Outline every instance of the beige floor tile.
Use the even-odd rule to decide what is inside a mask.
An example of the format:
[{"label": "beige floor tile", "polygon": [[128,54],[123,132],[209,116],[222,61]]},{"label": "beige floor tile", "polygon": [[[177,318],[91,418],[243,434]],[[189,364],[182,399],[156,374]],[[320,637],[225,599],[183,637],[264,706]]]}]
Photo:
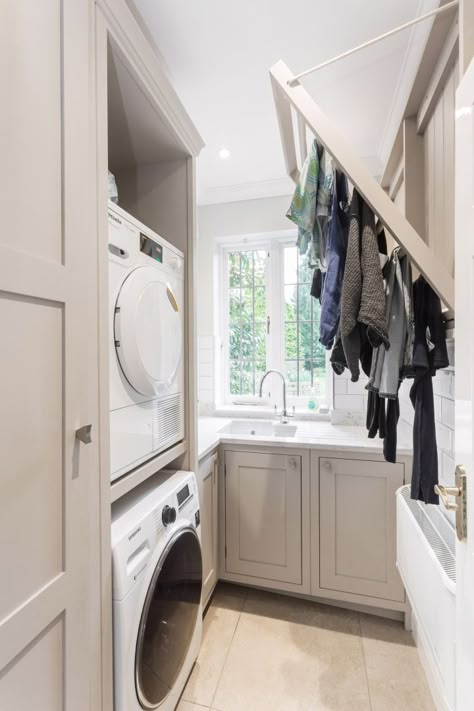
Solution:
[{"label": "beige floor tile", "polygon": [[214,695],[245,599],[244,589],[235,586],[219,585],[204,618],[202,643],[198,658],[182,695],[183,700],[209,707]]},{"label": "beige floor tile", "polygon": [[215,590],[211,601],[210,606],[219,607],[226,609],[232,609],[240,612],[243,608],[246,599],[248,594],[248,588],[245,587],[224,582],[219,582]]},{"label": "beige floor tile", "polygon": [[175,711],[208,711],[208,707],[203,706],[192,703],[181,699]]},{"label": "beige floor tile", "polygon": [[371,702],[373,711],[436,711],[411,633],[404,630],[402,623],[386,620],[368,615],[361,615],[360,620]]},{"label": "beige floor tile", "polygon": [[305,601],[264,593],[249,594],[240,618],[211,707],[223,711],[354,711],[366,711],[370,709],[358,614]]}]

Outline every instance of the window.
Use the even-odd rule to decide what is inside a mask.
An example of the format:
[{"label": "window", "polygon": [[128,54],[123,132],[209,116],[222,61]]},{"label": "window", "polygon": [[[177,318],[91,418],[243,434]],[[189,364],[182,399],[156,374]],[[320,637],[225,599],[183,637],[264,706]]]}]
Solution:
[{"label": "window", "polygon": [[228,315],[229,361],[229,383],[231,395],[256,395],[260,380],[266,369],[267,304],[266,271],[267,254],[265,250],[250,250],[252,251],[229,252],[227,256],[229,307]]},{"label": "window", "polygon": [[299,397],[321,394],[321,383],[325,383],[326,373],[326,350],[319,342],[319,319],[320,311],[319,302],[310,295],[312,272],[307,265],[306,258],[299,255],[297,246],[286,246],[282,248],[283,258],[284,290],[284,369],[289,383],[289,394]]},{"label": "window", "polygon": [[260,381],[267,369],[274,368],[282,371],[286,376],[288,397],[296,404],[314,399],[317,403],[326,396],[326,351],[319,341],[320,304],[310,295],[312,271],[307,265],[306,258],[299,255],[293,238],[284,238],[224,247],[222,251],[222,280],[224,295],[222,308],[223,358],[223,379],[224,399],[228,402],[251,400],[258,396]]}]

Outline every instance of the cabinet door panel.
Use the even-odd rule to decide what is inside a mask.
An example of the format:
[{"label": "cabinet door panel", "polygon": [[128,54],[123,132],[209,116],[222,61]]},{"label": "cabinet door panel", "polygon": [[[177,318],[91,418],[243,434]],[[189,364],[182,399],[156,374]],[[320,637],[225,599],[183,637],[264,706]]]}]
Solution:
[{"label": "cabinet door panel", "polygon": [[404,482],[404,468],[402,464],[388,464],[384,462],[372,461],[333,459],[320,459],[320,588],[398,601],[404,601],[403,586],[396,567],[396,531],[395,492]]},{"label": "cabinet door panel", "polygon": [[202,600],[205,605],[211,594],[217,581],[217,509],[218,505],[217,496],[217,456],[212,456],[202,462],[199,466],[199,489],[201,520],[201,541],[203,565],[203,587]]},{"label": "cabinet door panel", "polygon": [[301,584],[302,580],[301,461],[300,457],[263,453],[241,452],[226,452],[226,568],[228,572],[290,583]]},{"label": "cabinet door panel", "polygon": [[[95,90],[91,68],[91,8],[89,0],[18,0],[0,3],[0,102],[2,107],[0,122],[2,226],[0,233],[0,320],[2,327],[0,406],[0,557],[3,571],[0,596],[0,710],[83,711],[99,708],[101,669],[100,665],[101,589],[97,573],[100,567],[99,445],[98,424],[97,294],[97,238],[93,178],[95,167],[91,129],[91,102]],[[76,439],[76,429],[90,423],[94,437],[87,447]]]}]

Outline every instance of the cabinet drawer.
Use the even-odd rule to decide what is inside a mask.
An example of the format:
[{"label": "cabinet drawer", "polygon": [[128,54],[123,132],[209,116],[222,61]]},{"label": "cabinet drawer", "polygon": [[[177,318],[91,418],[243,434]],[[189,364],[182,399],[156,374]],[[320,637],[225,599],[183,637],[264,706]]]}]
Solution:
[{"label": "cabinet drawer", "polygon": [[403,602],[404,590],[396,565],[396,491],[404,482],[404,464],[390,464],[380,461],[349,460],[333,458],[322,458],[319,465],[320,499],[320,588]]},{"label": "cabinet drawer", "polygon": [[287,583],[302,584],[302,546],[301,457],[267,453],[241,452],[226,452],[226,490],[225,494],[226,508],[226,572]]}]

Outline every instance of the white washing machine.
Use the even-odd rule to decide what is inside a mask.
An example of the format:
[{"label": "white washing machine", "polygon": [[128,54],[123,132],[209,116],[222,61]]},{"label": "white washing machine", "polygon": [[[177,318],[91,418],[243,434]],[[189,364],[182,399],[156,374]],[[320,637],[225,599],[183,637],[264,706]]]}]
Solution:
[{"label": "white washing machine", "polygon": [[113,203],[109,201],[109,332],[111,476],[112,481],[184,438],[184,384],[183,361],[184,325],[184,260],[181,252]]},{"label": "white washing machine", "polygon": [[195,475],[190,472],[162,472],[159,485],[146,482],[114,505],[112,511],[114,664],[115,711],[135,711],[146,709],[174,710],[199,650],[202,626],[202,566],[198,490]]}]

